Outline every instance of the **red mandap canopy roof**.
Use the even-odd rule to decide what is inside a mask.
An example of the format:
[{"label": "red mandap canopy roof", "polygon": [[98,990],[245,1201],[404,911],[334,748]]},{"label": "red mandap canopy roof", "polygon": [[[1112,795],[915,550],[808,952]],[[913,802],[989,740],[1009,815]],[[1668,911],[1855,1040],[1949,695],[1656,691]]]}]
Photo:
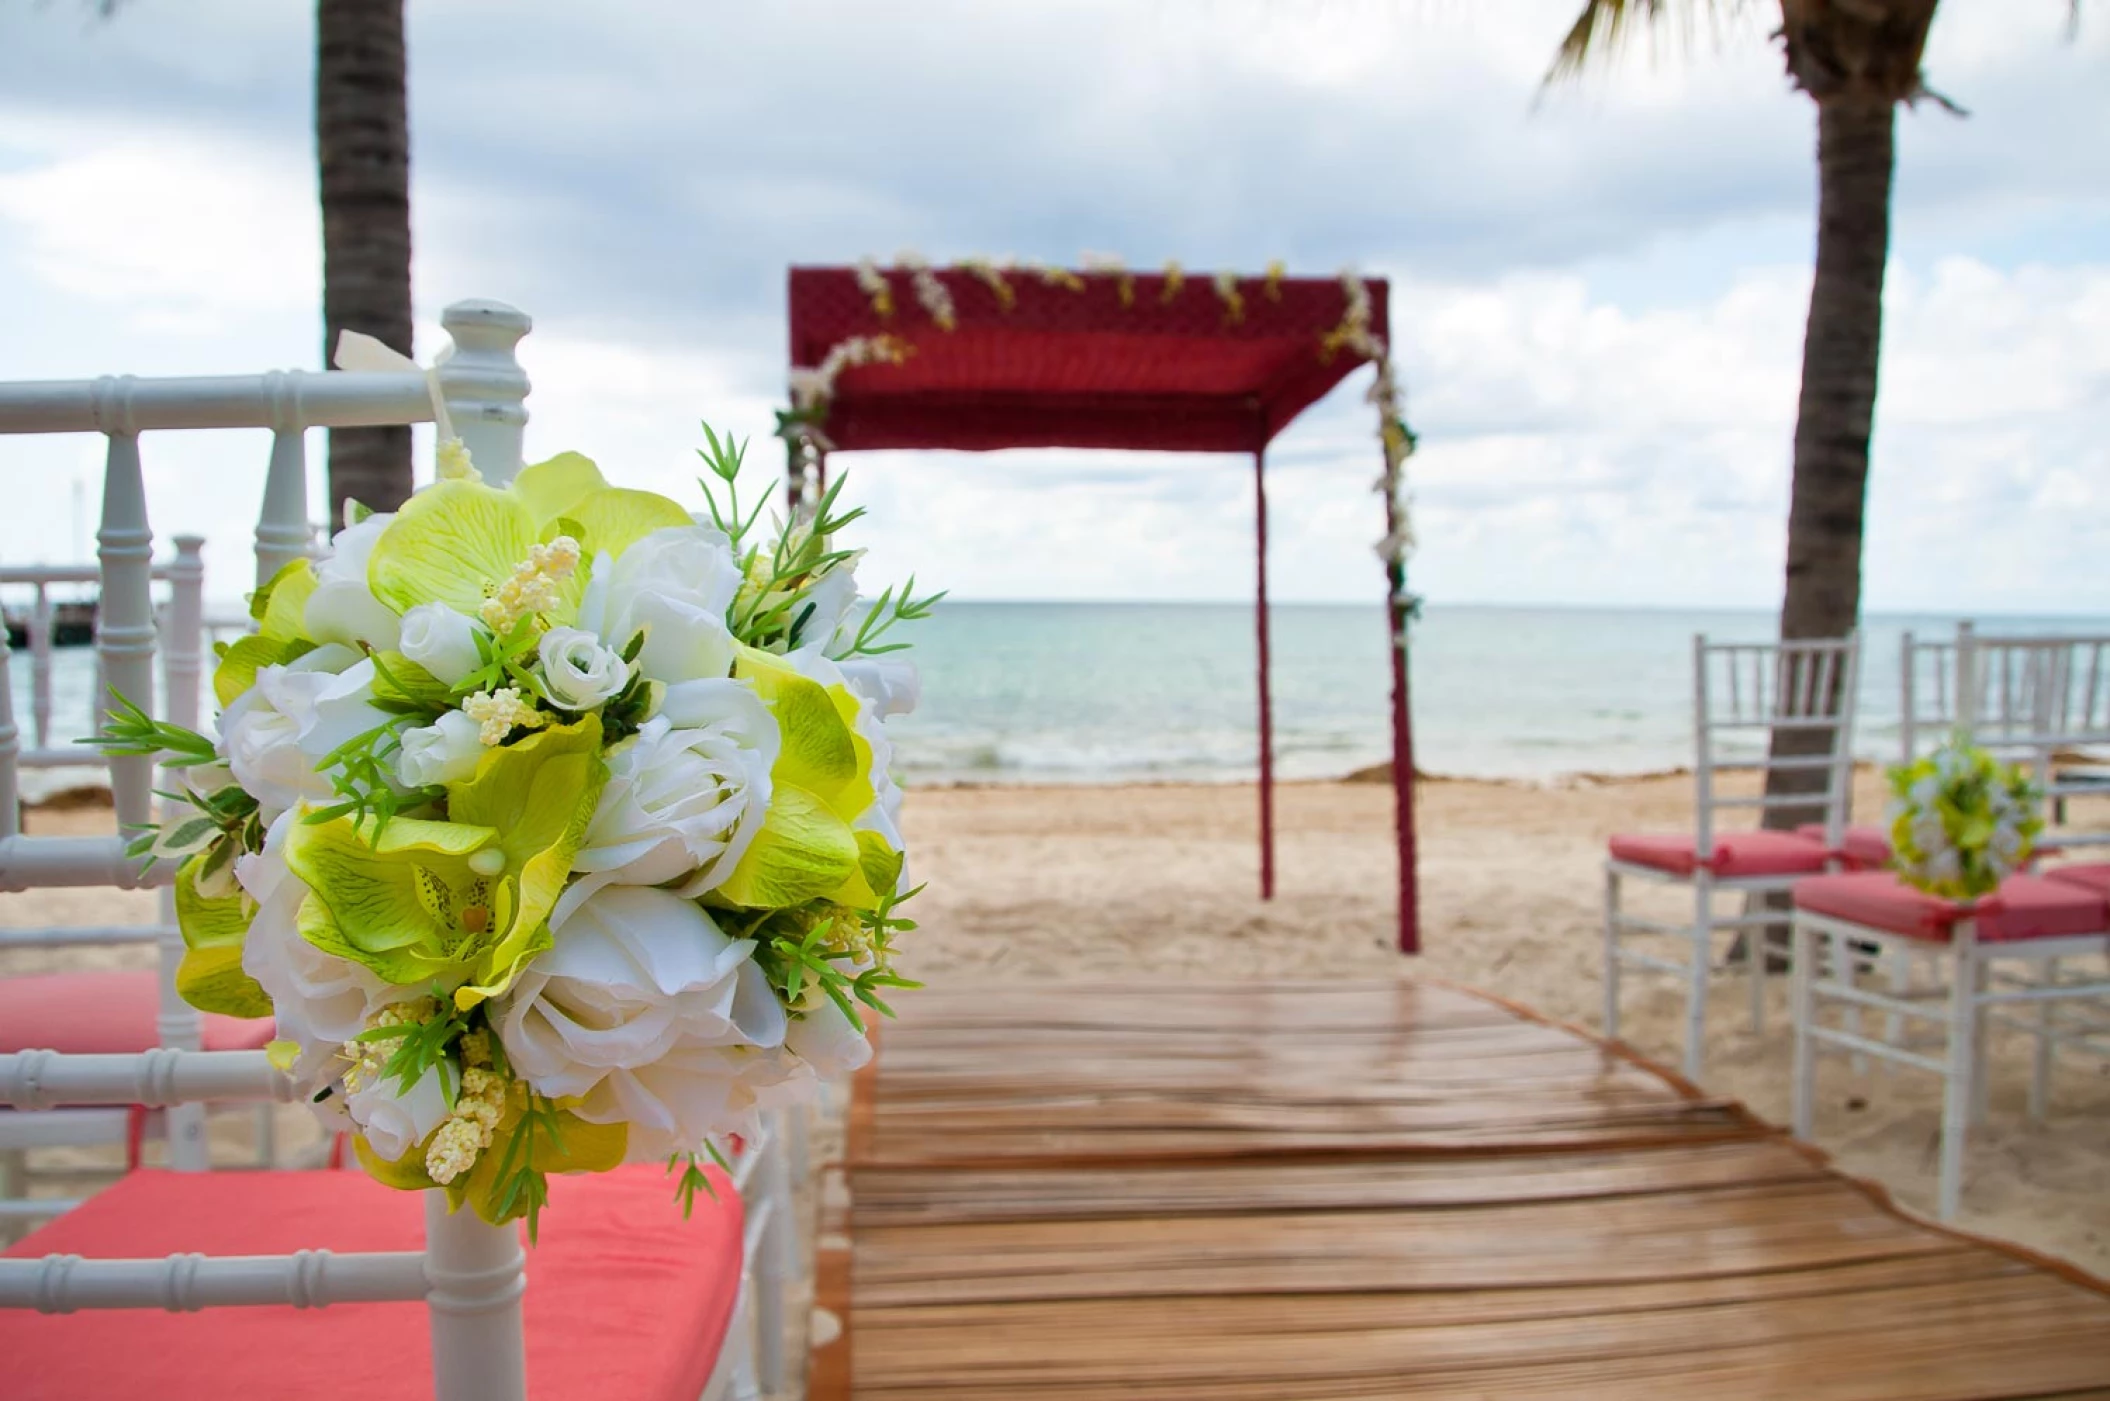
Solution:
[{"label": "red mandap canopy roof", "polygon": [[[847,369],[836,382],[824,429],[835,450],[895,448],[982,450],[1048,446],[1169,451],[1252,452],[1260,450],[1294,418],[1363,363],[1349,350],[1326,355],[1323,338],[1342,322],[1347,296],[1331,279],[1281,279],[1270,297],[1264,277],[1241,279],[1242,316],[1234,316],[1206,273],[1187,278],[1168,301],[1164,275],[1132,275],[1132,301],[1124,306],[1118,273],[1087,273],[1080,290],[1046,281],[1034,270],[1005,273],[1016,304],[1005,310],[992,287],[968,270],[934,272],[951,295],[957,325],[949,332],[933,324],[906,272],[889,269],[893,314],[882,320],[851,268],[794,267],[789,281],[791,365],[816,368],[836,345],[853,336],[890,335],[914,347],[906,363]],[[1371,279],[1371,333],[1388,340],[1386,283]]]}]

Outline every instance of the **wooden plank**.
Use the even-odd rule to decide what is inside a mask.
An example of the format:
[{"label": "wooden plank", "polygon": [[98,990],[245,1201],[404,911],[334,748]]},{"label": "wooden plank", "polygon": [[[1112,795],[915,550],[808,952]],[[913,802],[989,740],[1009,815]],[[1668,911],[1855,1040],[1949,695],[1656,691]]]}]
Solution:
[{"label": "wooden plank", "polygon": [[1734,1105],[1711,1100],[1619,1051],[1455,989],[1405,983],[938,988],[912,1001],[853,1109],[850,1362],[859,1398],[1246,1398],[1765,1396],[1954,1398],[2110,1396],[2110,1291],[1903,1217]]},{"label": "wooden plank", "polygon": [[[1426,1318],[1416,1298],[1393,1298],[1391,1319],[1340,1320],[1328,1299],[1268,1297],[1259,1309],[1148,1320],[1149,1327],[1050,1316],[1050,1305],[1028,1306],[1001,1320],[982,1309],[974,1327],[934,1331],[866,1315],[858,1320],[865,1356],[860,1381],[890,1387],[1017,1389],[1018,1394],[1092,1386],[1146,1391],[1175,1382],[1210,1397],[1255,1380],[1350,1383],[1370,1380],[1451,1381],[1553,1369],[1582,1387],[1650,1376],[1668,1360],[1699,1394],[1714,1396],[1717,1379],[1784,1378],[1802,1370],[1823,1393],[1819,1375],[1857,1357],[1877,1361],[1886,1380],[1908,1375],[1932,1350],[1945,1353],[1939,1381],[2018,1388],[1989,1394],[2022,1395],[2099,1380],[2102,1362],[2074,1344],[2100,1341],[2104,1314],[2076,1316],[2057,1284],[2019,1269],[2001,1274],[1825,1292],[1815,1290],[1640,1307],[1587,1290],[1568,1292],[1597,1308],[1440,1321]],[[1466,1297],[1513,1302],[1496,1291]]]},{"label": "wooden plank", "polygon": [[1689,1190],[1823,1180],[1827,1174],[1807,1156],[1777,1141],[1743,1140],[1647,1153],[1557,1153],[1475,1158],[1468,1168],[1452,1157],[1324,1159],[1265,1163],[1235,1162],[984,1169],[865,1169],[857,1174],[854,1219],[858,1229],[952,1222],[1221,1213],[1234,1210],[1311,1210],[1409,1206],[1436,1207],[1510,1201],[1588,1199],[1660,1190],[1668,1181]]},{"label": "wooden plank", "polygon": [[1507,1203],[1440,1210],[1270,1211],[1228,1216],[1137,1217],[1106,1221],[1018,1221],[860,1229],[855,1233],[854,1298],[860,1307],[1038,1298],[1507,1288],[1549,1283],[1586,1284],[1708,1277],[1773,1269],[1810,1268],[1951,1249],[1945,1238],[1870,1211],[1865,1199],[1841,1183],[1825,1182],[1601,1200]]}]

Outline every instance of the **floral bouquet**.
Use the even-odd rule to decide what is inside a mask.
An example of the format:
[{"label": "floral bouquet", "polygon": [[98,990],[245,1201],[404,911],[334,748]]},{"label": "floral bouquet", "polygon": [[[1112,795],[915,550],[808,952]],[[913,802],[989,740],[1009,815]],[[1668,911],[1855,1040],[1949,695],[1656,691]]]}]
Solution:
[{"label": "floral bouquet", "polygon": [[699,1162],[766,1108],[869,1059],[859,1005],[887,1012],[882,989],[913,986],[890,966],[909,888],[883,719],[913,708],[919,683],[888,629],[926,615],[935,600],[891,589],[859,605],[853,552],[833,541],[862,511],[836,512],[837,485],[810,515],[760,537],[733,484],[745,450],[706,428],[705,516],[649,492],[614,487],[576,453],[528,467],[506,488],[484,483],[457,441],[441,446],[439,479],[391,515],[352,510],[327,559],[290,564],[252,598],[256,631],[222,648],[213,682],[220,710],[217,739],[165,725],[124,704],[97,743],[114,752],[156,755],[182,775],[179,816],[135,837],[133,854],[180,862],[174,896],[185,947],[177,987],[199,1009],[278,1020],[271,1055],[354,1142],[364,1168],[393,1187],[442,1189],[493,1223],[539,1213],[549,1172],[606,1170],[626,1161],[668,1161],[685,1204],[707,1183]]},{"label": "floral bouquet", "polygon": [[1895,868],[1908,884],[1951,900],[1972,901],[1993,893],[2003,879],[2029,861],[2034,837],[2041,831],[2040,796],[2027,774],[2017,766],[2001,764],[1960,730],[1934,752],[1908,765],[1893,766],[1888,773],[1894,797],[1889,807]]}]

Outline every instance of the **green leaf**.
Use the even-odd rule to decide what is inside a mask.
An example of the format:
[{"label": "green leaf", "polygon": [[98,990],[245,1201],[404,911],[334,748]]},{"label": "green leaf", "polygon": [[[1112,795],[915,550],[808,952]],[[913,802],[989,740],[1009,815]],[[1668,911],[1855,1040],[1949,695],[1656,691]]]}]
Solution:
[{"label": "green leaf", "polygon": [[273,1005],[268,993],[243,970],[241,947],[215,947],[187,950],[180,961],[175,978],[177,992],[190,1005],[202,1011],[249,1019],[272,1016]]},{"label": "green leaf", "polygon": [[759,908],[789,908],[832,893],[859,872],[860,848],[848,823],[811,792],[779,782],[775,784],[766,820],[733,872],[714,894],[737,905]]},{"label": "green leaf", "polygon": [[508,988],[519,964],[550,944],[546,920],[564,886],[608,775],[601,753],[602,731],[598,717],[589,714],[573,724],[547,727],[518,742],[486,752],[473,778],[449,787],[448,811],[458,820],[493,828],[506,858],[506,879],[516,899],[510,928],[481,954],[470,986],[457,991],[457,1004],[466,1007]]},{"label": "green leaf", "polygon": [[687,511],[667,497],[636,489],[609,488],[593,493],[574,503],[566,513],[579,523],[581,546],[588,559],[601,552],[617,556],[638,540],[658,529],[693,526],[694,522]]},{"label": "green leaf", "polygon": [[487,587],[508,578],[536,541],[535,523],[525,502],[517,493],[466,480],[450,480],[437,483],[413,495],[376,541],[368,565],[368,584],[377,599],[400,614],[427,602],[441,602],[470,617],[478,615]]},{"label": "green leaf", "polygon": [[246,1018],[269,1016],[273,1007],[268,994],[242,970],[243,945],[255,910],[252,902],[239,889],[225,897],[207,898],[199,892],[199,880],[209,863],[207,857],[194,857],[179,870],[173,893],[176,918],[187,949],[176,974],[177,992],[191,1005],[205,1011]]},{"label": "green leaf", "polygon": [[376,702],[383,704],[394,702],[412,707],[415,713],[437,714],[453,707],[454,698],[451,688],[420,665],[399,652],[388,651],[371,654],[376,673],[373,691]]},{"label": "green leaf", "polygon": [[305,612],[308,601],[318,585],[313,562],[305,557],[288,562],[251,596],[251,616],[258,624],[257,635],[279,640],[289,640],[305,636]]},{"label": "green leaf", "polygon": [[287,664],[315,649],[315,643],[305,639],[275,639],[252,633],[237,639],[231,644],[214,671],[213,688],[218,703],[224,708],[254,686],[258,672],[266,666]]},{"label": "green leaf", "polygon": [[[345,816],[323,822],[292,825],[286,844],[287,865],[311,890],[298,916],[301,935],[318,948],[361,964],[389,983],[416,987],[436,978],[452,982],[468,973],[482,953],[502,936],[507,902],[492,881],[470,868],[469,857],[498,841],[494,828],[399,817],[376,834]],[[470,918],[484,925],[480,931],[468,928]]]},{"label": "green leaf", "polygon": [[566,452],[544,461],[524,467],[515,478],[512,487],[529,510],[534,531],[539,535],[552,523],[572,511],[578,503],[594,493],[609,489],[609,484],[591,460],[576,452]]},{"label": "green leaf", "polygon": [[854,834],[860,851],[859,862],[864,880],[875,894],[891,893],[899,881],[904,862],[903,854],[893,849],[879,833],[868,831],[859,831]]}]

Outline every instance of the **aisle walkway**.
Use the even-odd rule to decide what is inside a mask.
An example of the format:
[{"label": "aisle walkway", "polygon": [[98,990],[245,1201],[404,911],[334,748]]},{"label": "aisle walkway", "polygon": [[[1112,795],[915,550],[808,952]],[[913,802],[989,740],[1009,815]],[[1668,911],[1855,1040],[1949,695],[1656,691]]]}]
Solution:
[{"label": "aisle walkway", "polygon": [[824,1262],[822,1285],[849,1314],[844,1338],[815,1356],[814,1399],[1124,1398],[1611,1397],[2110,1397],[2110,1295],[2019,1257],[1908,1221],[1735,1107],[1695,1096],[1584,1038],[1459,991],[1406,984],[948,987],[911,996],[856,1091],[849,1134],[850,1252]]}]

